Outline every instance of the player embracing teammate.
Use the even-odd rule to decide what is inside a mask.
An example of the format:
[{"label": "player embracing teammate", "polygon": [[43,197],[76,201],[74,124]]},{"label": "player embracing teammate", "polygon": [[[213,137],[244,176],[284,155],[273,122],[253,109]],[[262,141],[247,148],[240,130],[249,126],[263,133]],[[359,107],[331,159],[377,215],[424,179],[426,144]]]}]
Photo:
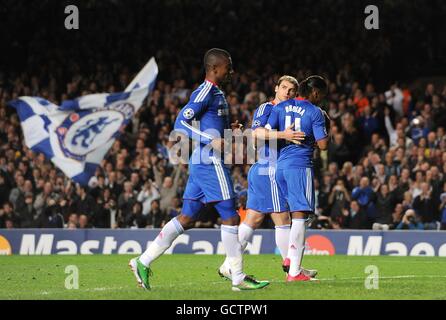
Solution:
[{"label": "player embracing teammate", "polygon": [[[275,241],[283,260],[284,271],[288,272],[289,266],[288,252],[291,224],[291,219],[287,204],[276,180],[276,172],[278,156],[277,142],[285,142],[293,144],[301,144],[305,139],[305,134],[295,129],[295,125],[289,125],[281,131],[272,131],[265,129],[272,111],[282,102],[295,100],[299,86],[298,82],[294,77],[285,75],[280,78],[275,87],[275,97],[273,101],[265,103],[258,107],[254,113],[252,124],[252,136],[258,143],[259,160],[250,169],[248,176],[248,189],[247,214],[245,219],[239,228],[239,240],[244,250],[252,237],[255,229],[259,228],[263,221],[266,214],[270,214],[275,226]],[[228,261],[226,260],[217,272],[222,278],[231,279],[231,270]],[[304,274],[310,277],[316,277],[317,271],[303,269]],[[276,140],[276,144],[270,146],[270,140]]]},{"label": "player embracing teammate", "polygon": [[280,206],[282,207],[288,204],[292,219],[292,223],[290,232],[287,259],[290,264],[286,281],[290,282],[311,280],[311,276],[302,269],[302,261],[305,249],[305,232],[306,222],[310,215],[314,213],[315,201],[313,163],[313,155],[316,145],[322,150],[328,149],[329,135],[328,131],[329,119],[325,112],[317,106],[323,100],[327,93],[327,84],[323,77],[317,76],[311,76],[299,84],[299,93],[301,100],[289,100],[281,103],[272,109],[266,128],[270,130],[284,130],[292,126],[296,132],[301,132],[305,133],[305,139],[298,144],[291,142],[285,142],[280,147],[280,154],[277,164],[276,179],[278,188],[282,195],[279,199]]},{"label": "player embracing teammate", "polygon": [[[252,126],[253,137],[259,140],[265,140],[265,145],[259,150],[260,160],[251,167],[248,176],[248,190],[247,215],[245,221],[239,226],[239,239],[244,251],[255,230],[260,226],[266,214],[270,214],[275,224],[275,239],[283,260],[283,269],[287,274],[287,282],[312,280],[317,274],[317,270],[309,270],[302,268],[302,260],[305,249],[305,227],[310,215],[314,213],[313,154],[316,144],[321,150],[326,150],[328,145],[328,130],[329,120],[328,115],[317,106],[325,96],[327,91],[327,84],[321,76],[313,76],[306,79],[299,85],[295,78],[288,76],[283,76],[279,80],[275,88],[276,97],[273,101],[261,105],[254,113]],[[231,270],[227,259],[218,270],[219,275],[224,278],[231,279]],[[268,141],[276,140],[278,148],[271,148]],[[300,99],[295,99],[298,88]]]},{"label": "player embracing teammate", "polygon": [[[226,259],[219,271],[220,275],[231,279],[233,291],[262,289],[268,285],[269,281],[259,281],[243,273],[243,252],[254,231],[261,223],[265,214],[272,213],[276,226],[276,241],[284,260],[284,269],[288,272],[287,281],[307,281],[316,275],[316,271],[301,269],[305,240],[305,223],[309,215],[314,212],[314,196],[312,160],[315,143],[323,150],[327,149],[328,135],[322,110],[316,106],[326,96],[327,84],[322,77],[314,76],[307,79],[299,86],[299,93],[304,100],[294,100],[298,83],[293,77],[285,76],[280,79],[276,87],[276,97],[274,101],[260,106],[256,111],[253,125],[254,137],[265,141],[260,161],[251,168],[249,175],[248,213],[247,221],[239,227],[240,220],[235,208],[235,197],[229,169],[223,162],[224,140],[224,131],[238,128],[238,124],[230,124],[229,107],[220,87],[229,81],[233,72],[231,55],[223,49],[211,49],[206,54],[204,60],[206,78],[203,84],[193,92],[189,102],[180,112],[175,123],[175,130],[181,132],[196,142],[198,146],[192,154],[189,164],[189,177],[183,198],[183,207],[180,215],[165,225],[157,237],[140,257],[132,259],[129,264],[140,286],[146,289],[150,289],[151,264],[163,254],[181,234],[193,226],[205,204],[212,204],[220,215],[222,220],[221,233],[222,242],[226,253]],[[272,150],[267,143],[276,140],[280,147]],[[199,121],[198,127],[193,125],[194,120]],[[290,213],[292,221],[290,228]]]}]

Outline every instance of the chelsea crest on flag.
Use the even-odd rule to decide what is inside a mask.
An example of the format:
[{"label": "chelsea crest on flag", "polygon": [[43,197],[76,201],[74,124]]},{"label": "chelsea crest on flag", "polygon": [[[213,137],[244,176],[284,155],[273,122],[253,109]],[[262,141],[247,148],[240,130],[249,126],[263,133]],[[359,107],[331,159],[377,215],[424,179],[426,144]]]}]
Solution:
[{"label": "chelsea crest on flag", "polygon": [[136,77],[128,87],[125,92],[109,94],[96,94],[88,95],[72,100],[65,101],[59,106],[39,97],[21,97],[8,103],[12,107],[16,108],[21,124],[26,144],[30,149],[37,153],[42,153],[75,182],[86,186],[90,179],[122,130],[131,120],[134,115],[140,108],[144,100],[154,88],[158,72],[158,67],[153,57]]}]

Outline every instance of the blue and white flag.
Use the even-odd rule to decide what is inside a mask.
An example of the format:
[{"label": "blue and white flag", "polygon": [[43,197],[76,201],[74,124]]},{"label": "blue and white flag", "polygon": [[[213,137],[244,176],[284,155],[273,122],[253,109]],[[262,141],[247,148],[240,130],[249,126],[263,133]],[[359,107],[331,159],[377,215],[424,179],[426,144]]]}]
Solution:
[{"label": "blue and white flag", "polygon": [[26,146],[37,153],[42,153],[49,159],[69,177],[74,181],[82,185],[87,185],[90,179],[121,132],[139,109],[147,96],[154,88],[158,72],[158,67],[153,57],[131,83],[125,92],[112,94],[96,94],[88,95],[72,100],[64,101],[60,107],[40,97],[21,97],[8,104],[16,109],[22,125]]}]

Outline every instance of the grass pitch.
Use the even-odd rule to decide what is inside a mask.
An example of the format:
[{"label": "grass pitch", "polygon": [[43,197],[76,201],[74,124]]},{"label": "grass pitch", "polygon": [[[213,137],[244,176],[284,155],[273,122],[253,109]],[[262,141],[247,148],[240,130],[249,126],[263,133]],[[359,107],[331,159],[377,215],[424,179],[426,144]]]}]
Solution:
[{"label": "grass pitch", "polygon": [[[275,255],[245,256],[245,270],[247,274],[254,274],[260,279],[269,279],[272,283],[263,290],[246,292],[231,292],[231,283],[218,277],[216,270],[223,260],[223,256],[185,255],[165,255],[153,264],[152,291],[147,291],[137,288],[135,279],[127,265],[130,256],[96,256],[0,256],[0,300],[13,299],[102,299],[195,300],[252,300],[347,299],[446,299],[446,258],[403,257],[306,256],[303,261],[306,267],[319,269],[319,282],[295,283],[284,283],[285,275],[281,270],[281,258]],[[366,279],[369,275],[364,272],[369,265],[377,266],[379,271],[379,290],[368,290],[365,286]],[[69,290],[65,288],[66,278],[72,274],[65,273],[66,266],[75,265],[79,271],[79,289]]]}]

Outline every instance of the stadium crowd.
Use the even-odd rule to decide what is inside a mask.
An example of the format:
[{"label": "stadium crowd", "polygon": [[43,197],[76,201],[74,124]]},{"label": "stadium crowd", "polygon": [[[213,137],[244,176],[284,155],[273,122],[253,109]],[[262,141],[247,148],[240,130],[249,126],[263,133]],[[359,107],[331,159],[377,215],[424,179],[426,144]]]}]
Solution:
[{"label": "stadium crowd", "polygon": [[[291,74],[300,80],[313,73],[323,73],[329,80],[329,94],[324,107],[332,119],[331,130],[332,139],[328,151],[315,153],[317,216],[311,227],[325,229],[414,229],[435,230],[446,227],[446,83],[441,86],[430,83],[420,88],[395,82],[387,88],[371,77],[375,64],[386,59],[390,47],[372,48],[358,48],[351,61],[343,60],[343,54],[352,48],[340,46],[333,57],[320,57],[321,65],[312,53],[297,61],[292,59],[293,52],[276,59],[276,51],[266,48],[261,54],[248,51],[256,45],[247,43],[244,38],[254,42],[252,34],[234,34],[238,42],[246,44],[234,56],[253,58],[239,63],[234,59],[236,75],[225,89],[232,119],[250,128],[252,114],[256,107],[274,96],[274,84],[283,73]],[[117,42],[118,52],[108,60],[100,55],[91,54],[91,59],[84,60],[82,55],[73,53],[73,58],[64,63],[63,58],[69,49],[53,49],[48,57],[37,54],[28,56],[28,68],[22,72],[0,71],[0,228],[158,228],[180,213],[182,195],[188,174],[187,165],[174,166],[169,162],[168,151],[172,144],[169,139],[177,113],[187,102],[192,90],[201,83],[203,75],[199,59],[205,50],[186,50],[181,58],[166,49],[156,51],[147,47],[147,52],[155,52],[162,73],[154,91],[118,141],[113,146],[87,187],[75,185],[41,154],[35,154],[25,146],[18,116],[7,104],[9,100],[26,95],[39,96],[56,103],[83,95],[101,92],[120,92],[132,79],[134,68],[124,64],[129,59],[122,56],[127,44]],[[240,216],[246,214],[247,175],[250,165],[235,165],[232,171]],[[209,228],[219,227],[219,220],[215,210],[208,207],[195,226]],[[272,24],[269,33],[260,33],[267,44],[276,39],[275,34],[287,33],[287,26]],[[244,24],[237,12],[227,12],[217,7],[231,23],[231,29]],[[117,24],[122,35],[132,31],[133,25]],[[37,49],[45,33],[36,33],[33,43]],[[142,61],[148,57],[140,51],[133,61]],[[194,47],[191,37],[183,37],[189,42],[181,45],[189,48]],[[166,44],[154,36],[148,40],[161,46]],[[328,52],[317,45],[308,52]],[[326,39],[315,43],[331,44],[338,39]],[[272,228],[271,221],[266,218],[263,228]],[[164,32],[166,38],[175,32],[167,28]],[[265,22],[252,20],[250,24],[254,26]],[[197,32],[196,39],[207,36]],[[328,38],[336,32],[326,34],[318,30]],[[256,5],[251,10],[261,10]],[[363,64],[354,63],[363,59]]]}]

